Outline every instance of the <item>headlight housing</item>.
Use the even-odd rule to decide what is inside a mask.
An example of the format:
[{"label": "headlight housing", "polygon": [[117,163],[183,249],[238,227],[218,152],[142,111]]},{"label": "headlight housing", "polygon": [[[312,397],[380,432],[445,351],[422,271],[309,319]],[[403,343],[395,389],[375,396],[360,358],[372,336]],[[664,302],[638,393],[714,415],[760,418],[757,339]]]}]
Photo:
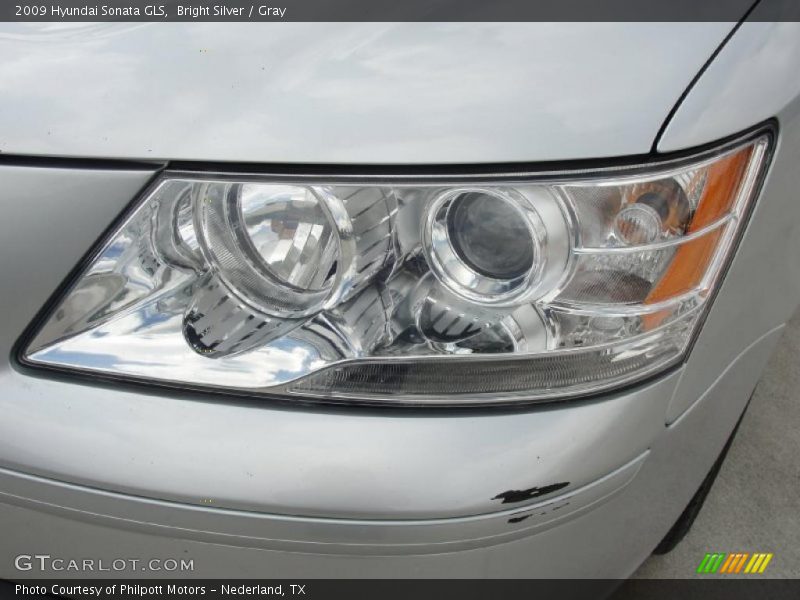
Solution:
[{"label": "headlight housing", "polygon": [[66,287],[22,354],[27,364],[186,387],[222,389],[242,394],[382,404],[467,405],[541,401],[590,394],[643,379],[679,362],[687,351],[740,232],[767,163],[772,134],[762,132],[691,157],[637,166],[551,173],[486,176],[355,177],[240,175],[166,171],[100,246],[76,280]]}]

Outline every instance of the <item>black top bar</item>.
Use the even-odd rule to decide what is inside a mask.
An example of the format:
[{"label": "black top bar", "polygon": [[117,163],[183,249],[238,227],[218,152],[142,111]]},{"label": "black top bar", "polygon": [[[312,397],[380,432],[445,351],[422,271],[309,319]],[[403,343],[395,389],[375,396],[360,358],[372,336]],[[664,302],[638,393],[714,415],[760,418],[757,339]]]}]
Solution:
[{"label": "black top bar", "polygon": [[257,22],[261,21],[378,22],[409,22],[590,21],[623,22],[646,21],[718,21],[739,22],[756,3],[758,8],[748,20],[773,21],[800,21],[800,3],[795,0],[471,0],[99,0],[4,0],[0,5],[0,21],[60,22],[126,21],[131,22],[200,21]]}]

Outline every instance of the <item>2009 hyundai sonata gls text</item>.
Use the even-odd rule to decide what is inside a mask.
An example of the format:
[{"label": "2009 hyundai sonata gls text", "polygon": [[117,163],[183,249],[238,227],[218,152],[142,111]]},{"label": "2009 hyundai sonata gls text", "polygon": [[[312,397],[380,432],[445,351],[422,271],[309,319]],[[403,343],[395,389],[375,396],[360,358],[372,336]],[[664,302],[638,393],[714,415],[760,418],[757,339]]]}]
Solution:
[{"label": "2009 hyundai sonata gls text", "polygon": [[[800,301],[800,26],[747,20],[743,23],[379,24],[4,24],[0,30],[0,412],[0,575],[14,578],[56,573],[50,563],[20,563],[17,556],[192,559],[194,576],[289,577],[628,577],[652,551],[668,551],[689,527],[782,329]],[[125,566],[116,575],[154,575]]]}]

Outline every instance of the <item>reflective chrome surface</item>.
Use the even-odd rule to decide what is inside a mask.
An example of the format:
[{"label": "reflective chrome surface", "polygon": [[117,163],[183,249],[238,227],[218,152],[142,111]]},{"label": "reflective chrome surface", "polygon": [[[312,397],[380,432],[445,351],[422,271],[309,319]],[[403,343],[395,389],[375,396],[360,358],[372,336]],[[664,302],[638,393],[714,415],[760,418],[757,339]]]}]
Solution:
[{"label": "reflective chrome surface", "polygon": [[[175,176],[167,173],[106,243],[102,251],[62,300],[26,354],[29,361],[156,381],[328,399],[432,404],[531,401],[595,392],[643,378],[676,363],[684,354],[749,204],[767,151],[768,135],[754,135],[673,166],[648,165],[653,175],[611,169],[591,175],[565,173],[554,179],[482,182],[470,187],[441,184],[344,184],[271,181],[269,177]],[[519,273],[487,275],[495,257],[485,251],[487,240],[496,245],[502,232],[518,235],[508,246],[523,244],[530,252]],[[658,229],[654,237],[619,239],[619,215],[639,205],[654,212]],[[456,214],[468,199],[479,199],[483,222],[473,224]],[[479,256],[485,267],[473,265],[470,256]],[[508,218],[516,219],[519,227],[508,229]]]}]

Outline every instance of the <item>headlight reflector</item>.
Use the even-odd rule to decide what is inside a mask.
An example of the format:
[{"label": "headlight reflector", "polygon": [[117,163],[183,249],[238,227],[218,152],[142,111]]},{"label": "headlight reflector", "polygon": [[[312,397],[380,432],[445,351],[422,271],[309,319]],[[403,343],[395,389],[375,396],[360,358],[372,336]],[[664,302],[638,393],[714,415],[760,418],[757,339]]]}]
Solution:
[{"label": "headlight reflector", "polygon": [[678,362],[684,356],[736,240],[766,163],[771,136],[763,134],[686,159],[623,169],[446,181],[407,178],[338,182],[303,177],[225,176],[167,172],[101,246],[95,258],[66,290],[26,349],[23,359],[30,364],[180,385],[220,388],[246,393],[375,403],[472,404],[546,400],[596,392],[641,379]]}]

